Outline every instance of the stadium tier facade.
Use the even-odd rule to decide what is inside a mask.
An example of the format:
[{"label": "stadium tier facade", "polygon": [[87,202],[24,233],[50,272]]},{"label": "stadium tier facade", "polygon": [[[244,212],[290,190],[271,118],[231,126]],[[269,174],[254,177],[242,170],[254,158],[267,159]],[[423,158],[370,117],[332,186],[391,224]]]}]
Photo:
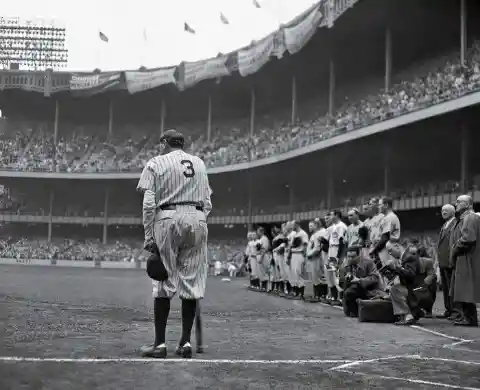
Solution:
[{"label": "stadium tier facade", "polygon": [[174,126],[189,137],[191,150],[204,158],[208,166],[213,194],[214,210],[208,221],[213,230],[274,223],[292,219],[306,220],[323,215],[327,209],[360,206],[372,195],[389,194],[395,198],[395,208],[400,211],[437,210],[443,203],[452,202],[459,193],[471,192],[478,203],[479,161],[474,149],[480,140],[476,129],[480,113],[480,50],[476,40],[480,27],[470,21],[478,20],[477,9],[465,1],[419,1],[321,1],[271,35],[240,50],[211,59],[152,70],[89,73],[0,71],[0,101],[3,150],[0,178],[6,200],[0,218],[3,223],[44,225],[50,240],[56,226],[80,225],[98,227],[106,243],[113,228],[141,225],[141,196],[134,189],[144,163],[155,154],[160,134]]}]

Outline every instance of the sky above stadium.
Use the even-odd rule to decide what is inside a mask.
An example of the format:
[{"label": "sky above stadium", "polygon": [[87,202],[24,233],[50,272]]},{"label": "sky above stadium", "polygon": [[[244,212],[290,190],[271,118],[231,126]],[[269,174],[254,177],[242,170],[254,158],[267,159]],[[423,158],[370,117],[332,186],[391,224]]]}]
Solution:
[{"label": "sky above stadium", "polygon": [[[279,25],[289,21],[313,4],[317,0],[257,0],[261,8],[255,7],[254,0],[86,0],[79,1],[64,0],[19,0],[2,2],[1,13],[3,17],[8,17],[57,19],[67,27],[67,45],[69,52],[68,70],[90,71],[97,67],[103,70],[137,69],[142,65],[152,68],[161,66],[176,65],[183,60],[192,61],[216,56],[220,52],[226,53],[249,44],[253,40],[259,39],[278,29]],[[189,34],[184,31],[184,21],[196,30],[196,34]],[[99,37],[100,30],[110,39],[108,43],[103,42]],[[224,15],[230,24],[226,25],[221,22],[220,13]]]}]

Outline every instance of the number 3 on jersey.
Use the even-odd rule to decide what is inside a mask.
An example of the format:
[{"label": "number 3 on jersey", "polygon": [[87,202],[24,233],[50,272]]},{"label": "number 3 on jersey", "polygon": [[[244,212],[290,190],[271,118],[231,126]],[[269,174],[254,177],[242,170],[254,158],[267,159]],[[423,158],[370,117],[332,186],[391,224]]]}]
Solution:
[{"label": "number 3 on jersey", "polygon": [[181,163],[184,167],[185,168],[183,173],[185,177],[190,178],[194,177],[195,175],[195,170],[194,170],[192,161],[188,160],[182,160]]}]

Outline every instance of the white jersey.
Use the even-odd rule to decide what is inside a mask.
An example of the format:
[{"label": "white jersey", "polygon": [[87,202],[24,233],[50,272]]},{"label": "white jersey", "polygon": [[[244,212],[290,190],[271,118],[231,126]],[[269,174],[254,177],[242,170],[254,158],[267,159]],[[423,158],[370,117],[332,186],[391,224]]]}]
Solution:
[{"label": "white jersey", "polygon": [[347,247],[356,246],[360,244],[359,230],[363,225],[363,224],[360,220],[358,224],[350,224],[347,228],[346,237],[346,241]]},{"label": "white jersey", "polygon": [[313,233],[310,238],[307,250],[307,257],[315,259],[319,258],[321,255],[320,249],[321,245],[320,239],[324,236],[325,232],[323,231],[326,229],[322,229]]},{"label": "white jersey", "polygon": [[381,224],[384,217],[384,213],[379,213],[372,217],[370,221],[370,240],[372,244],[372,245],[376,245],[380,239],[381,235]]},{"label": "white jersey", "polygon": [[329,249],[328,256],[330,257],[337,258],[339,255],[339,248],[341,239],[345,240],[346,230],[347,232],[347,227],[342,221],[338,221],[340,222],[335,223],[330,226],[329,235]]},{"label": "white jersey", "polygon": [[154,157],[150,159],[143,170],[138,184],[137,189],[143,192],[150,190],[155,194],[155,199],[156,207],[169,204],[180,204],[184,202],[189,202],[203,204],[205,214],[208,215],[212,208],[210,196],[211,197],[212,192],[210,188],[205,164],[199,157],[191,155],[181,150],[176,150],[167,154]]},{"label": "white jersey", "polygon": [[305,249],[308,244],[309,240],[308,234],[302,229],[301,228],[298,232],[294,231],[292,237],[292,242],[291,240],[290,245],[292,244],[294,239],[298,237],[301,239],[302,245],[301,247],[295,248],[291,248],[291,252],[294,253],[299,253],[303,254],[303,253]]},{"label": "white jersey", "polygon": [[252,257],[256,256],[257,252],[256,247],[256,240],[252,240],[248,242],[245,251],[245,255],[249,257],[249,258]]}]

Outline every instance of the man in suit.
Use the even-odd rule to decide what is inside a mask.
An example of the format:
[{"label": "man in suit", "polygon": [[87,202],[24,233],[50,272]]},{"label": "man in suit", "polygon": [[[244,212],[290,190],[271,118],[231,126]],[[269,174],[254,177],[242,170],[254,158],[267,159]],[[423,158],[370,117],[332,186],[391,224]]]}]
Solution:
[{"label": "man in suit", "polygon": [[425,318],[433,318],[432,311],[436,299],[437,281],[437,277],[434,266],[434,261],[428,254],[425,247],[419,246],[417,249],[417,253],[419,257],[420,265],[420,279],[424,279],[422,283],[414,289],[416,295],[419,303],[419,307],[425,311]]},{"label": "man in suit", "polygon": [[392,258],[382,269],[384,273],[386,270],[396,277],[391,278],[390,293],[394,314],[399,318],[394,324],[407,326],[415,324],[423,314],[418,305],[418,300],[415,294],[414,289],[420,285],[423,281],[420,271],[420,261],[417,253],[414,253],[409,250],[405,250],[399,245],[389,242],[385,245],[388,253]]},{"label": "man in suit", "polygon": [[379,284],[380,276],[376,267],[372,259],[363,257],[360,252],[361,246],[350,246],[347,250],[347,257],[345,267],[346,274],[345,277],[345,288],[343,296],[343,307],[345,315],[351,317],[358,317],[358,306],[357,299],[369,299],[375,296],[379,288]]},{"label": "man in suit", "polygon": [[478,318],[477,314],[476,303],[480,303],[480,216],[474,213],[473,208],[473,200],[471,196],[467,195],[462,195],[457,198],[456,205],[457,220],[450,237],[451,253],[451,259],[455,269],[452,284],[452,289],[453,301],[460,306],[461,313],[461,317],[454,322],[455,325],[464,326],[478,326]]},{"label": "man in suit", "polygon": [[448,318],[454,315],[452,298],[449,293],[451,288],[451,284],[453,272],[453,264],[451,263],[450,252],[450,239],[451,233],[455,224],[455,207],[450,204],[445,204],[441,210],[442,217],[445,221],[439,233],[437,250],[443,296],[445,312],[437,317],[442,318]]}]

